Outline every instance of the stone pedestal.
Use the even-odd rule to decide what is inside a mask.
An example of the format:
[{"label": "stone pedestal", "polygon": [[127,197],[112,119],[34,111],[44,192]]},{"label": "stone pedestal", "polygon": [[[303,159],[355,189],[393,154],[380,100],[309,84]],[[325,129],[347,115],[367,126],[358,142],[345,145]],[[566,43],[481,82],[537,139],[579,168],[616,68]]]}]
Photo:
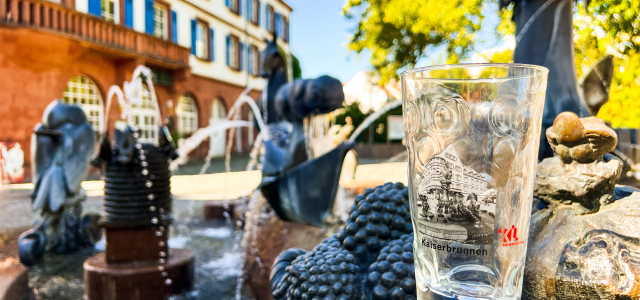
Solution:
[{"label": "stone pedestal", "polygon": [[156,236],[156,231],[153,227],[131,228],[119,228],[105,228],[106,234],[106,241],[105,258],[108,263],[135,260],[156,260],[160,258],[160,251],[167,251],[168,227],[166,227],[166,232],[160,237]]},{"label": "stone pedestal", "polygon": [[28,291],[28,269],[21,264],[17,259],[11,258],[0,262],[0,300],[16,300],[23,299],[23,297]]},{"label": "stone pedestal", "polygon": [[[163,270],[168,273],[166,277],[163,277],[159,268],[161,265],[155,260],[112,262],[107,262],[104,252],[87,259],[84,264],[85,297],[90,300],[163,300],[168,295],[174,294],[189,290],[193,287],[194,271],[193,255],[189,250],[177,249],[170,249],[170,253]],[[170,284],[166,283],[170,279]]]},{"label": "stone pedestal", "polygon": [[[169,295],[183,292],[192,288],[194,279],[194,256],[189,250],[177,249],[169,249],[167,243],[169,226],[161,226],[164,230],[160,231],[155,227],[118,227],[106,226],[105,230],[106,234],[106,245],[105,252],[96,255],[88,259],[84,264],[85,298],[91,300],[163,300]],[[158,237],[157,232],[163,233]]]},{"label": "stone pedestal", "polygon": [[331,234],[320,228],[282,221],[275,213],[260,192],[256,191],[250,204],[251,209],[248,213],[242,245],[246,252],[244,267],[245,280],[257,300],[272,300],[269,285],[269,277],[274,261],[279,254],[286,249],[294,247],[306,250],[310,250]]}]

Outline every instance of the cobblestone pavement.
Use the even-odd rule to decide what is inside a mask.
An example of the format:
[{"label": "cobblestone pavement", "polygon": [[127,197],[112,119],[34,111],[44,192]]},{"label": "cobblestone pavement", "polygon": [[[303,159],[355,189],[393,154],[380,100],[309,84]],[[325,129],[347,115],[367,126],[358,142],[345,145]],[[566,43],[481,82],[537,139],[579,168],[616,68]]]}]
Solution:
[{"label": "cobblestone pavement", "polygon": [[[261,171],[243,171],[239,172],[220,173],[200,175],[176,175],[172,177],[171,188],[174,198],[174,217],[178,218],[181,214],[186,214],[196,206],[201,207],[203,201],[194,204],[192,200],[220,200],[235,199],[248,195],[259,185],[261,178]],[[33,188],[33,184],[0,185],[0,232],[13,228],[29,227],[37,215],[31,212],[30,205],[30,195]],[[354,182],[369,182],[373,184],[378,184],[390,181],[400,181],[406,184],[406,163],[384,163],[376,164],[360,165],[357,169]],[[102,212],[102,206],[104,182],[99,180],[82,182],[82,186],[87,192],[87,200],[83,206],[85,212]]]}]

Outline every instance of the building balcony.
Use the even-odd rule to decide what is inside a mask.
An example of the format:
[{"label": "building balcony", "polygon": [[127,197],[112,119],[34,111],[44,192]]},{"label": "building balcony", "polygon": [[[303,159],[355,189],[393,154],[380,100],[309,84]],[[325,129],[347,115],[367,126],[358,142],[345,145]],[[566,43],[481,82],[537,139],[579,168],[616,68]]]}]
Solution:
[{"label": "building balcony", "polygon": [[139,59],[157,66],[175,70],[188,68],[189,49],[144,33],[95,17],[55,3],[39,0],[0,0],[0,28],[23,28],[53,34],[61,35],[80,42],[84,46],[89,47],[120,59],[124,58]]}]

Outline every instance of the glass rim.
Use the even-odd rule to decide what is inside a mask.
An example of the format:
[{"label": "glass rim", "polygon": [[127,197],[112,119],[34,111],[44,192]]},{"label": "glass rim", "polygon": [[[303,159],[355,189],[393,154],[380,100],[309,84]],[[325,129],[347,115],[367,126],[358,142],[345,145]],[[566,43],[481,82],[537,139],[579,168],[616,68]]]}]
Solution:
[{"label": "glass rim", "polygon": [[[458,64],[448,64],[429,66],[411,69],[400,73],[400,77],[403,79],[407,78],[409,79],[423,81],[452,82],[472,82],[495,81],[510,80],[517,79],[528,78],[545,74],[548,74],[549,70],[545,67],[531,64],[513,63],[462,63]],[[484,68],[511,68],[515,67],[517,68],[534,70],[542,73],[538,74],[514,75],[508,75],[503,77],[467,78],[445,78],[423,77],[418,77],[413,75],[419,72],[454,69]]]}]

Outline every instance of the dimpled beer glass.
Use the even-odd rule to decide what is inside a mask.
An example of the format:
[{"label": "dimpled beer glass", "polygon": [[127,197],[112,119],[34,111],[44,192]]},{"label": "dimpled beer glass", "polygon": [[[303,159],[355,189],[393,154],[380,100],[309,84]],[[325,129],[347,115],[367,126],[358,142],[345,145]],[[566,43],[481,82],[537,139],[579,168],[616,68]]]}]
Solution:
[{"label": "dimpled beer glass", "polygon": [[403,111],[406,143],[409,151],[408,181],[414,236],[414,250],[418,299],[519,299],[521,293],[534,183],[548,70],[539,66],[514,64],[462,64],[430,67],[410,70],[402,74]]}]

